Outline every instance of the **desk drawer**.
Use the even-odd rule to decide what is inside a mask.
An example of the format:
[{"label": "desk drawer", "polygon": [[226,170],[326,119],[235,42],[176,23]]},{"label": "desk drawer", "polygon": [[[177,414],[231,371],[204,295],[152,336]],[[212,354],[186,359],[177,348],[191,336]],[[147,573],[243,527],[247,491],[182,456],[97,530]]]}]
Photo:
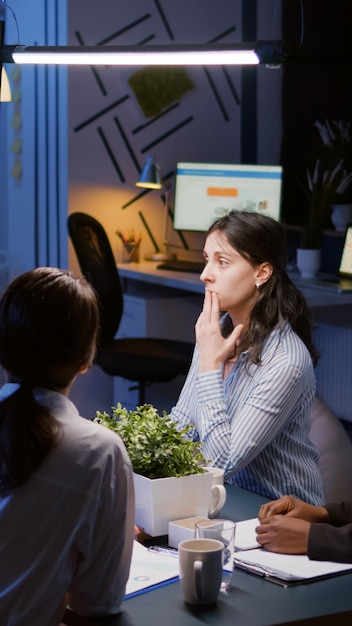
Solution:
[{"label": "desk drawer", "polygon": [[125,294],[124,299],[124,311],[117,337],[144,337],[169,338],[178,340],[194,342],[194,327],[201,309],[200,298],[196,295],[191,295],[186,298],[174,297],[161,297],[154,294],[137,295]]}]

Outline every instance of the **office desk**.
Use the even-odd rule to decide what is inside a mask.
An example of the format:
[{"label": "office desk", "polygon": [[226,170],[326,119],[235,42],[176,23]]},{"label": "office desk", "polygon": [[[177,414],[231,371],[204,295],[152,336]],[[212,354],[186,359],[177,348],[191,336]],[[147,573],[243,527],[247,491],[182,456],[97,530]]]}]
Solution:
[{"label": "office desk", "polygon": [[[139,263],[122,263],[118,265],[119,274],[125,282],[127,292],[129,285],[137,285],[138,291],[138,282],[141,286],[146,283],[162,290],[176,290],[204,295],[204,285],[197,274],[157,269],[158,262],[146,261]],[[310,288],[306,286],[297,273],[290,273],[290,277],[303,294],[313,313],[315,321],[342,327],[352,328],[352,293],[340,294]]]},{"label": "office desk", "polygon": [[194,293],[204,294],[204,284],[201,282],[198,274],[177,271],[163,270],[157,268],[158,262],[148,261],[143,262],[126,264],[122,263],[118,265],[118,270],[122,278],[131,281],[139,281],[153,285],[158,287],[167,289],[169,288]]},{"label": "office desk", "polygon": [[[352,623],[352,573],[316,582],[289,588],[284,588],[251,574],[235,569],[233,576],[233,586],[229,592],[220,592],[217,605],[212,608],[187,607],[184,602],[179,582],[175,582],[124,601],[122,615],[102,620],[99,624],[107,626],[153,626],[157,624],[171,626],[199,626],[204,623],[213,626],[270,626],[282,624],[298,623],[314,626],[323,626],[328,624],[332,626],[346,625]],[[237,520],[255,517],[264,498],[232,486],[227,486],[227,500],[220,516]]]},{"label": "office desk", "polygon": [[[345,611],[352,611],[352,574],[348,574],[331,579],[290,588],[282,588],[261,578],[236,569],[233,575],[233,587],[229,593],[221,593],[215,609],[194,608],[190,609],[184,604],[179,583],[175,583],[129,600],[124,603],[126,621],[121,621],[121,626],[135,626],[142,623],[146,626],[154,626],[156,618],[169,626],[197,626],[200,622],[220,626],[264,626],[287,623],[291,621]],[[260,505],[265,499],[238,488],[227,486],[227,500],[220,516],[238,520],[256,516]],[[154,607],[155,613],[152,618],[148,613]]]}]

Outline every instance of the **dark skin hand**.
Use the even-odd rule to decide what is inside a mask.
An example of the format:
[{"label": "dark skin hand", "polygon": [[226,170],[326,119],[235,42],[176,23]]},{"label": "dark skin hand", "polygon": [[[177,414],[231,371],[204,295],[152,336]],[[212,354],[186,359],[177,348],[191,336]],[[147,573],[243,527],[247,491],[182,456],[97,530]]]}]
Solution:
[{"label": "dark skin hand", "polygon": [[328,514],[325,508],[308,504],[291,496],[285,496],[275,501],[272,501],[261,506],[258,515],[260,524],[256,529],[258,543],[268,550],[274,552],[292,554],[307,554],[308,540],[311,522],[324,522],[328,521]]}]

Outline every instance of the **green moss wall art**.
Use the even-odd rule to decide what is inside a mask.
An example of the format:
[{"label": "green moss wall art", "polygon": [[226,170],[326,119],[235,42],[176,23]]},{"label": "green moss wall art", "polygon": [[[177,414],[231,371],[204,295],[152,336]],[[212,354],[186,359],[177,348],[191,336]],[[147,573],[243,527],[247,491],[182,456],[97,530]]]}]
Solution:
[{"label": "green moss wall art", "polygon": [[183,67],[178,67],[170,68],[164,67],[149,67],[139,70],[129,77],[128,82],[145,117],[153,117],[159,114],[164,109],[182,97],[186,92],[194,89],[194,84]]}]

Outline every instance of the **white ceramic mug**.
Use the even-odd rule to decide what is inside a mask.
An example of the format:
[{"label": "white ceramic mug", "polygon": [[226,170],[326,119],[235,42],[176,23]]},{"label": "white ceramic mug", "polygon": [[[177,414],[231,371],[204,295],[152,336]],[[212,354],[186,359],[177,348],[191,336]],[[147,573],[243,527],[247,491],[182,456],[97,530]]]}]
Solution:
[{"label": "white ceramic mug", "polygon": [[226,500],[226,491],[224,485],[224,470],[219,468],[213,467],[207,467],[203,469],[205,469],[212,474],[212,484],[210,504],[209,506],[208,517],[211,518],[217,517],[219,513],[224,505]]},{"label": "white ceramic mug", "polygon": [[222,541],[211,539],[188,539],[180,542],[178,546],[180,582],[184,598],[186,603],[194,605],[201,605],[214,604],[217,599],[222,579],[223,552],[224,548]]}]

